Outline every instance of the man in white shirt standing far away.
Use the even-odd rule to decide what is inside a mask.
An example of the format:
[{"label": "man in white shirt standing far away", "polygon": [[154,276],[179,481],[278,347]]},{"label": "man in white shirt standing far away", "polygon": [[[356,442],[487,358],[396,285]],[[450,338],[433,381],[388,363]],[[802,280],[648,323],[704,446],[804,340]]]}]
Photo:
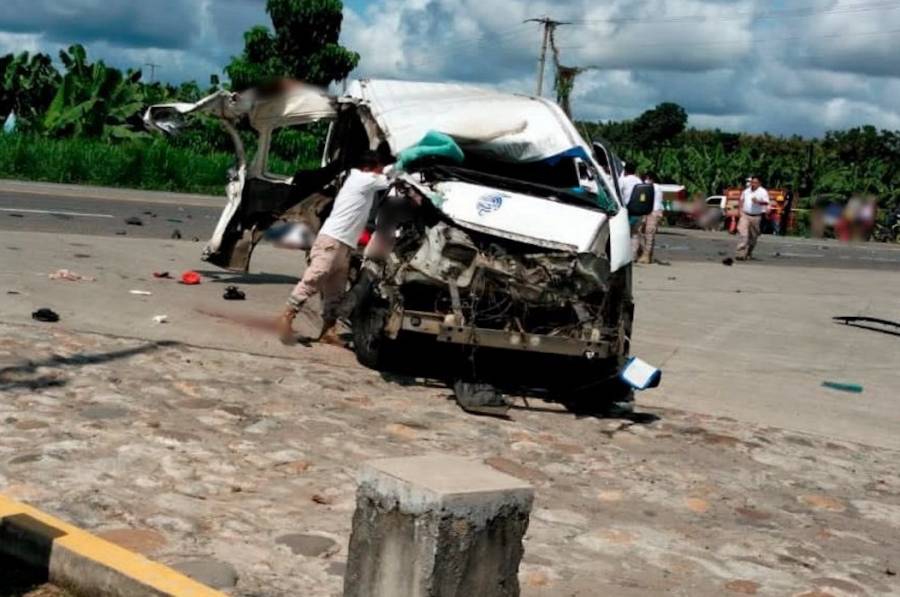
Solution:
[{"label": "man in white shirt standing far away", "polygon": [[741,212],[738,227],[739,241],[736,253],[736,261],[746,261],[752,259],[752,254],[760,234],[761,221],[763,214],[767,213],[770,203],[769,195],[766,189],[761,186],[761,180],[757,177],[753,177],[749,188],[744,190],[741,201]]},{"label": "man in white shirt standing far away", "polygon": [[322,227],[310,251],[308,265],[301,280],[293,290],[277,323],[278,334],[282,342],[289,345],[298,342],[293,330],[294,320],[309,298],[321,293],[323,301],[323,326],[319,341],[336,342],[333,329],[337,321],[337,311],[346,290],[351,254],[357,248],[359,239],[369,217],[376,193],[388,189],[391,183],[383,173],[385,167],[376,152],[368,152],[360,158],[357,168],[351,170],[337,196],[331,213]]}]

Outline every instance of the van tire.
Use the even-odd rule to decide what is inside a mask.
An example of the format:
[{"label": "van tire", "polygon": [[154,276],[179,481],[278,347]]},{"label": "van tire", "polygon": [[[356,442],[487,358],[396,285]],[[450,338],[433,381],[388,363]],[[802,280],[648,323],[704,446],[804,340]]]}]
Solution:
[{"label": "van tire", "polygon": [[362,365],[371,369],[380,370],[386,365],[385,344],[391,341],[385,337],[383,328],[387,315],[387,309],[375,307],[370,300],[364,300],[356,309],[352,318],[352,333],[354,349],[358,362]]}]

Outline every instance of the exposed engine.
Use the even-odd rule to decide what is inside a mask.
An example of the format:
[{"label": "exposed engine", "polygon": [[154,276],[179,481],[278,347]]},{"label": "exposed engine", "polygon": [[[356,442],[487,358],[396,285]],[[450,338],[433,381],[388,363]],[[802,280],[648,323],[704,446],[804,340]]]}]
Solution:
[{"label": "exposed engine", "polygon": [[440,314],[459,325],[555,336],[565,336],[597,341],[602,333],[604,301],[608,294],[609,269],[607,260],[592,254],[555,251],[466,230],[446,222],[422,229],[413,226],[403,228],[396,248],[389,263],[385,286],[386,294],[395,293],[405,309]]}]

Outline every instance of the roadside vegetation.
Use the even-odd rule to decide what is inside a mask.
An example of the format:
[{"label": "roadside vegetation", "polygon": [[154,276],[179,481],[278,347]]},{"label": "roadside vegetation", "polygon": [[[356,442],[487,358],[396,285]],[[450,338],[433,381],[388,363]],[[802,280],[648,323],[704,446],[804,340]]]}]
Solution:
[{"label": "roadside vegetation", "polygon": [[[267,0],[272,27],[254,26],[244,34],[245,49],[223,68],[231,83],[223,84],[214,74],[205,86],[192,81],[178,85],[145,81],[140,70],[119,71],[99,61],[91,62],[83,47],[76,45],[60,52],[58,63],[45,54],[0,55],[0,122],[15,114],[15,132],[0,135],[0,177],[191,192],[222,193],[226,171],[233,161],[230,141],[216,123],[204,122],[171,141],[144,131],[140,116],[148,105],[169,101],[194,101],[227,85],[238,90],[266,83],[283,76],[325,85],[345,78],[358,63],[359,55],[338,45],[343,10],[340,0]],[[876,195],[884,211],[900,203],[900,133],[867,127],[830,132],[822,139],[741,134],[687,128],[687,113],[677,104],[665,103],[630,121],[578,123],[587,136],[606,138],[624,158],[642,170],[656,172],[660,180],[686,185],[689,194],[710,195],[739,184],[750,174],[760,175],[769,188],[791,185],[802,199],[801,207],[823,200],[842,202],[854,194]],[[315,163],[321,153],[326,129],[316,126],[306,131],[284,131],[274,139],[272,170],[286,175]]]},{"label": "roadside vegetation", "polygon": [[729,187],[742,186],[746,177],[757,174],[769,188],[792,187],[803,200],[801,207],[832,200],[841,203],[854,194],[877,196],[882,209],[896,207],[900,201],[900,132],[881,130],[871,126],[829,132],[821,139],[730,133],[717,130],[688,129],[686,112],[677,104],[666,103],[646,112],[633,121],[578,124],[587,136],[604,138],[612,144],[623,159],[635,164],[639,171],[654,171],[660,180],[685,185],[689,194],[715,195]]}]

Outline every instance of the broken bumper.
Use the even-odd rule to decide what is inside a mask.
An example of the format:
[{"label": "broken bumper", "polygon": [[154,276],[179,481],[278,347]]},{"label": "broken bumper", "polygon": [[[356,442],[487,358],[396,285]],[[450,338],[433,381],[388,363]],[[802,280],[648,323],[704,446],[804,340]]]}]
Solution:
[{"label": "broken bumper", "polygon": [[431,335],[436,337],[437,341],[452,344],[475,346],[577,357],[592,359],[605,359],[616,355],[618,343],[606,340],[590,341],[567,337],[555,336],[464,326],[447,325],[442,315],[435,313],[412,311],[405,311],[401,317],[399,329],[404,331]]}]

